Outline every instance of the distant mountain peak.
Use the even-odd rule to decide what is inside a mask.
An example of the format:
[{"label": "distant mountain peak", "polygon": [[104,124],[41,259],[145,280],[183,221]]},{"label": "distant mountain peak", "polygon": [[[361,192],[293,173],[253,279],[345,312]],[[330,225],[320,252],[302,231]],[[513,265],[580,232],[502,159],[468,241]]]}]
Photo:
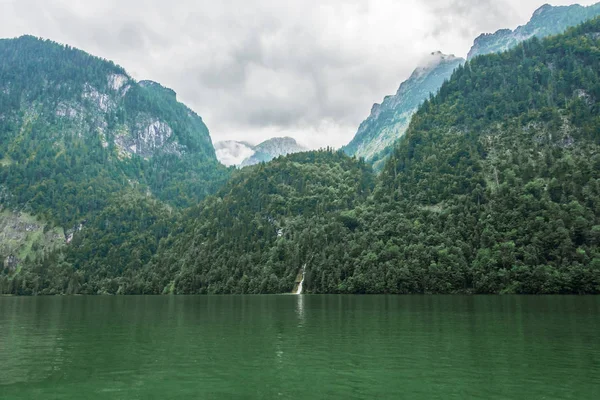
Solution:
[{"label": "distant mountain peak", "polygon": [[436,65],[440,63],[441,62],[447,61],[451,61],[457,59],[457,57],[453,54],[446,54],[438,50],[438,51],[431,52],[427,57],[426,59],[429,64],[433,64]]},{"label": "distant mountain peak", "polygon": [[445,54],[440,51],[433,51],[422,58],[409,78],[400,85],[395,95],[385,96],[382,102],[373,104],[370,115],[360,126],[354,138],[344,149],[347,154],[359,156],[371,160],[395,142],[405,131],[412,115],[423,101],[428,98],[429,94],[437,91],[445,79],[447,79],[458,65],[462,64],[465,60],[454,55]]},{"label": "distant mountain peak", "polygon": [[277,157],[298,152],[307,151],[308,149],[298,143],[294,138],[288,137],[274,137],[266,140],[257,145],[252,145],[246,142],[241,142],[229,140],[215,143],[217,157],[221,163],[228,166],[235,165],[243,167],[269,161]]},{"label": "distant mountain peak", "polygon": [[547,3],[537,8],[539,9],[535,10],[531,18],[539,16],[545,12],[550,10],[550,9],[554,8],[553,6]]},{"label": "distant mountain peak", "polygon": [[263,142],[256,146],[258,148],[264,148],[269,146],[281,144],[286,145],[298,145],[297,141],[293,138],[289,137],[274,137],[276,138],[271,138]]},{"label": "distant mountain peak", "polygon": [[459,58],[452,54],[445,54],[440,51],[434,51],[425,56],[420,62],[418,67],[412,72],[410,79],[417,79],[426,75],[430,72],[437,68],[440,64],[447,63],[453,63],[457,60],[459,60]]},{"label": "distant mountain peak", "polygon": [[577,25],[587,20],[600,15],[600,3],[588,6],[582,6],[578,4],[567,6],[553,6],[549,4],[545,4],[535,10],[527,24],[520,26],[513,30],[509,29],[503,29],[499,30],[494,33],[485,33],[478,36],[469,52],[467,59],[471,59],[479,55],[505,51],[515,46],[521,42],[535,36],[540,38],[548,36],[562,33],[569,27]]}]

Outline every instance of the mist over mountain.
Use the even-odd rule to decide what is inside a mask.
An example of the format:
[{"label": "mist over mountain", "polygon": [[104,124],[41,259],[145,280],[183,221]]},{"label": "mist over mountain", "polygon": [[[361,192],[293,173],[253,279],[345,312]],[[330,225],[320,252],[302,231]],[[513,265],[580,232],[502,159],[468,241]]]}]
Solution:
[{"label": "mist over mountain", "polygon": [[367,159],[371,161],[376,161],[377,156],[393,146],[396,140],[403,135],[408,127],[412,116],[419,106],[431,93],[435,93],[446,79],[448,79],[457,66],[463,64],[465,60],[451,55],[446,55],[440,52],[433,52],[425,59],[422,65],[416,68],[408,80],[402,83],[395,95],[385,97],[382,103],[373,105],[370,115],[360,126],[354,138],[344,149],[346,153]]},{"label": "mist over mountain", "polygon": [[216,142],[215,147],[217,156],[220,162],[227,166],[236,165],[242,167],[270,161],[277,157],[298,152],[307,151],[308,149],[298,144],[295,139],[288,137],[272,138],[256,145],[252,145],[246,142],[228,141]]},{"label": "mist over mountain", "polygon": [[245,160],[250,157],[255,153],[254,146],[246,142],[240,142],[232,140],[216,142],[214,146],[215,148],[217,158],[223,165],[230,166],[240,165]]}]

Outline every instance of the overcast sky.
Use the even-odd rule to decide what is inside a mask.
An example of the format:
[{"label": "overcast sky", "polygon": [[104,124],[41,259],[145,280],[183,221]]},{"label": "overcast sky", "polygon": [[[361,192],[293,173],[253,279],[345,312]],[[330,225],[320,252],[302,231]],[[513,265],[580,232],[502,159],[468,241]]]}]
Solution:
[{"label": "overcast sky", "polygon": [[[400,83],[407,78],[425,54],[437,50],[465,57],[476,35],[502,28],[514,28],[527,22],[534,10],[544,3],[538,0],[189,0],[0,0],[0,38],[31,34],[71,45],[119,63],[136,79],[151,79],[174,89],[179,99],[201,115],[210,129],[213,141],[231,139],[257,142],[275,136],[291,136],[309,147],[340,146],[350,141],[361,121],[367,117],[373,103],[381,101],[384,95],[395,93]],[[554,0],[553,5],[569,4],[573,1]],[[583,5],[593,4],[596,0],[578,2]]]}]

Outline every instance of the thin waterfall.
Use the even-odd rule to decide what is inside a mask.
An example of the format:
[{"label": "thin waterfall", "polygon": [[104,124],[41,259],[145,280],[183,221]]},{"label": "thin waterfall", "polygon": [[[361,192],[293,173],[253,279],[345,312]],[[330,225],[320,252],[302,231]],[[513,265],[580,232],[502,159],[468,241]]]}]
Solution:
[{"label": "thin waterfall", "polygon": [[303,283],[305,278],[305,273],[306,263],[302,268],[302,279],[299,284],[296,294],[298,295],[302,294],[303,287]]}]

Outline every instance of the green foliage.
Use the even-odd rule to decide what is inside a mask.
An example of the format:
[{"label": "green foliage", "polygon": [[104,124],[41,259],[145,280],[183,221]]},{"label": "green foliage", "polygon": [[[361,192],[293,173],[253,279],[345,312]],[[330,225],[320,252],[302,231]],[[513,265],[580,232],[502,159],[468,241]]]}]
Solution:
[{"label": "green foliage", "polygon": [[166,237],[175,223],[178,213],[160,202],[131,191],[127,191],[111,196],[107,201],[108,205],[100,212],[68,233],[72,235],[72,240],[69,244],[37,261],[28,263],[17,276],[0,278],[0,292],[10,292],[18,294],[73,294],[134,293],[144,291],[145,283],[135,280],[141,270],[155,252],[161,239]]},{"label": "green foliage", "polygon": [[[0,40],[0,155],[0,181],[11,196],[0,201],[13,207],[23,207],[59,225],[69,227],[105,208],[111,195],[127,187],[134,186],[142,193],[149,191],[158,198],[177,206],[190,206],[213,192],[226,181],[229,171],[217,162],[208,131],[201,118],[175,99],[174,94],[157,84],[146,82],[138,84],[120,67],[76,49],[27,36],[18,39]],[[164,142],[159,146],[145,148],[142,154],[127,154],[132,143],[143,142],[149,134],[162,134]],[[152,130],[159,122],[163,133]]]},{"label": "green foliage", "polygon": [[305,259],[310,258],[313,232],[318,231],[321,225],[334,218],[340,210],[347,210],[365,199],[374,184],[372,172],[364,162],[356,162],[342,153],[324,151],[299,153],[238,171],[216,197],[208,199],[199,207],[191,209],[184,219],[182,231],[162,243],[159,253],[149,267],[148,276],[157,277],[152,293],[160,293],[173,282],[175,293],[277,293],[291,291],[294,280]]}]

